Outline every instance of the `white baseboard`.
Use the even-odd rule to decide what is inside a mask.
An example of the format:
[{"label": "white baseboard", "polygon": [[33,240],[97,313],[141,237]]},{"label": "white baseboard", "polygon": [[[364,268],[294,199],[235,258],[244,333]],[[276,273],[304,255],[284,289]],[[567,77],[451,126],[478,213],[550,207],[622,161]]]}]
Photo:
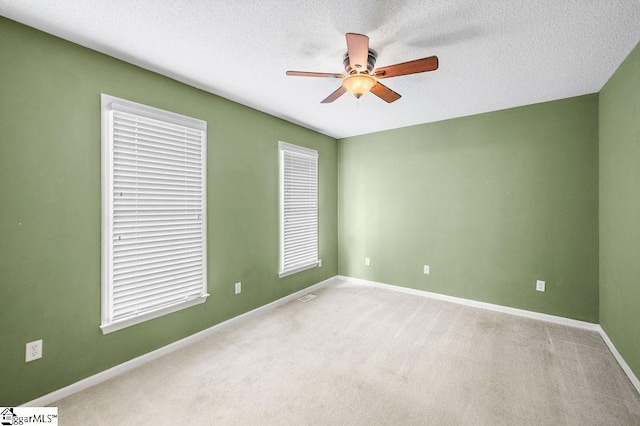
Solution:
[{"label": "white baseboard", "polygon": [[421,296],[484,309],[550,322],[575,327],[596,331],[600,329],[598,324],[573,319],[530,311],[521,309],[504,306],[457,297],[399,286],[370,281],[362,279],[343,276],[336,277],[349,282],[365,285]]},{"label": "white baseboard", "polygon": [[192,344],[219,331],[224,328],[251,317],[298,298],[333,281],[337,277],[332,277],[272,302],[230,319],[199,332],[113,367],[60,389],[25,403],[21,406],[45,406],[50,405],[63,398],[101,383],[172,352]]},{"label": "white baseboard", "polygon": [[572,319],[482,302],[420,290],[344,276],[335,276],[294,293],[218,324],[192,335],[123,363],[26,403],[22,406],[43,406],[50,405],[61,399],[115,377],[167,354],[192,344],[233,324],[298,298],[314,290],[327,285],[335,279],[340,279],[348,282],[376,287],[480,308],[490,310],[591,330],[599,332],[608,347],[636,389],[640,394],[640,382],[600,325]]},{"label": "white baseboard", "polygon": [[640,394],[640,381],[635,375],[631,369],[617,349],[609,337],[601,326],[599,324],[598,330],[605,343],[621,367],[628,377],[635,388]]},{"label": "white baseboard", "polygon": [[559,324],[581,328],[598,332],[613,355],[638,392],[640,394],[640,381],[635,375],[606,333],[599,324],[592,323],[551,315],[514,308],[482,302],[420,290],[382,283],[344,276],[337,276],[337,278],[348,282],[376,287],[409,294],[441,300],[474,307],[536,319]]}]

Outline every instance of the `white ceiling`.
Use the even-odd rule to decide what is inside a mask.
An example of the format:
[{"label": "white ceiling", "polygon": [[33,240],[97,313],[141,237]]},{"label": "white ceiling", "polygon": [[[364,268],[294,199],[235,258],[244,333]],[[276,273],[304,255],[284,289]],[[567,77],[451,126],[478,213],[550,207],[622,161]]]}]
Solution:
[{"label": "white ceiling", "polygon": [[[551,100],[598,92],[640,39],[640,0],[450,0],[327,0],[323,1],[249,0],[224,1],[220,0],[0,0],[1,15],[224,97],[337,138],[351,136]],[[370,47],[378,52],[377,67],[438,55],[441,67],[435,72],[392,78],[383,82],[403,97],[391,105],[370,94],[358,100],[346,94],[330,105],[319,103],[340,85],[337,79],[285,77],[285,70],[343,72],[342,59],[346,49],[345,32],[363,33],[370,37]]]}]

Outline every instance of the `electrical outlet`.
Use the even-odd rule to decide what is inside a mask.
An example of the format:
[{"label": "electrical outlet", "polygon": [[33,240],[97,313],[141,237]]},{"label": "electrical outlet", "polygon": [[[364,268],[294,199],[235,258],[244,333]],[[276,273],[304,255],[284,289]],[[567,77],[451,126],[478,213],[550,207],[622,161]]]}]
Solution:
[{"label": "electrical outlet", "polygon": [[236,284],[235,282],[235,294],[240,294],[241,292],[242,283],[241,282],[237,282]]},{"label": "electrical outlet", "polygon": [[540,292],[545,292],[545,281],[537,280],[536,283],[536,290]]},{"label": "electrical outlet", "polygon": [[428,265],[424,265],[423,268],[423,273],[426,274],[430,274],[430,266]]},{"label": "electrical outlet", "polygon": [[36,341],[30,342],[26,344],[25,362],[30,362],[42,358],[42,347],[43,341],[41,339]]},{"label": "electrical outlet", "polygon": [[318,267],[322,267],[322,259],[319,259],[317,265]]},{"label": "electrical outlet", "polygon": [[365,266],[370,266],[370,258],[366,257],[365,260]]}]

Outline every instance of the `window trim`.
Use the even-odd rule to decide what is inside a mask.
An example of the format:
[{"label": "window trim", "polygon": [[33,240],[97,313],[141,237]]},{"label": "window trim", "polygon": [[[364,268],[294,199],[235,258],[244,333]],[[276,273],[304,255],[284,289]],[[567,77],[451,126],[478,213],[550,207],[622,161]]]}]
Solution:
[{"label": "window trim", "polygon": [[[296,145],[281,141],[278,141],[279,168],[279,259],[278,276],[281,278],[306,270],[317,267],[321,264],[319,249],[319,180],[318,176],[319,172],[319,155],[317,150]],[[318,191],[316,195],[316,213],[318,221],[316,228],[317,244],[316,259],[314,262],[284,271],[284,152],[286,151],[311,157],[316,158],[316,186]]]},{"label": "window trim", "polygon": [[[101,182],[102,218],[101,289],[101,320],[100,329],[106,334],[196,305],[203,303],[208,299],[207,260],[207,166],[207,125],[206,121],[201,120],[130,101],[105,94],[101,94]],[[112,290],[111,280],[112,272],[108,259],[112,249],[113,212],[113,172],[114,162],[111,154],[113,145],[112,124],[111,113],[115,110],[198,130],[202,132],[202,145],[201,149],[202,167],[202,232],[204,239],[202,254],[204,261],[202,266],[203,280],[202,291],[199,297],[170,305],[151,311],[131,317],[112,321],[110,313],[113,304],[111,298]]]}]

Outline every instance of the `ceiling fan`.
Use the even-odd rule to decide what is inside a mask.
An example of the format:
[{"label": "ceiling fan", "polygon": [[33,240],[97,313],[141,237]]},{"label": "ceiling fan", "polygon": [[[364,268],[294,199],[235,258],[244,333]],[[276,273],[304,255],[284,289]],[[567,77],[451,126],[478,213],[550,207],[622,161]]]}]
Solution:
[{"label": "ceiling fan", "polygon": [[375,51],[369,48],[369,38],[365,35],[353,33],[346,33],[347,49],[343,62],[347,74],[294,71],[287,71],[285,75],[292,76],[338,78],[342,79],[342,85],[320,103],[330,103],[334,101],[346,92],[348,92],[357,98],[371,92],[388,103],[398,100],[401,96],[378,81],[382,79],[436,70],[438,66],[438,57],[434,56],[374,69],[377,55]]}]

